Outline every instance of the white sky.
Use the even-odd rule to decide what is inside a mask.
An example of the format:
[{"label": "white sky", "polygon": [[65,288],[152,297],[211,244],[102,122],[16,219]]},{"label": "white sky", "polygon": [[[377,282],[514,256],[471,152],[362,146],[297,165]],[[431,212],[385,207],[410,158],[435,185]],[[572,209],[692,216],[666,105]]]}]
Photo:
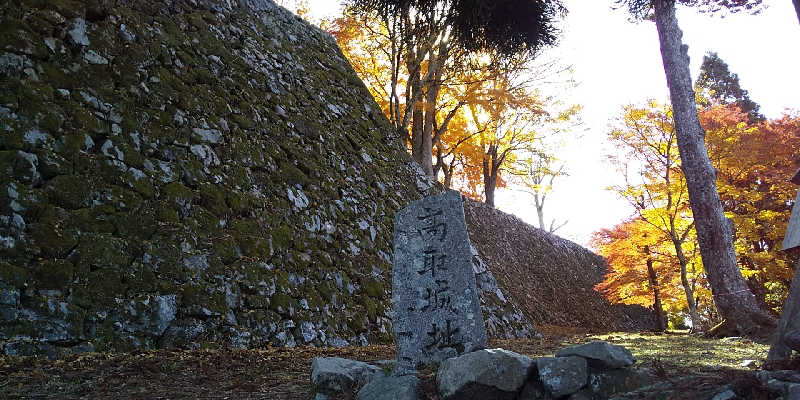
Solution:
[{"label": "white sky", "polygon": [[[563,0],[569,12],[562,24],[562,36],[558,47],[542,56],[557,57],[565,64],[572,65],[575,79],[579,84],[564,101],[583,105],[583,131],[573,134],[559,157],[567,162],[570,176],[558,180],[544,207],[545,219],[570,220],[557,234],[585,245],[592,231],[611,227],[629,216],[632,211],[623,200],[604,189],[622,180],[616,170],[603,160],[613,151],[606,142],[609,122],[619,115],[623,106],[632,103],[641,103],[652,97],[666,103],[668,94],[655,25],[649,22],[630,23],[624,10],[611,10],[612,0]],[[739,77],[741,85],[761,107],[761,112],[769,118],[779,118],[785,109],[800,109],[800,26],[791,2],[787,0],[764,0],[769,7],[759,15],[735,14],[724,17],[704,15],[690,9],[680,9],[678,13],[679,22],[684,32],[684,43],[689,45],[693,77],[697,76],[703,56],[707,51],[715,51]],[[536,213],[529,195],[511,190],[500,190],[497,194],[497,208],[516,215],[531,224],[538,225]],[[339,0],[309,0],[314,18],[335,16],[339,8]],[[290,7],[293,0],[284,0]]]}]

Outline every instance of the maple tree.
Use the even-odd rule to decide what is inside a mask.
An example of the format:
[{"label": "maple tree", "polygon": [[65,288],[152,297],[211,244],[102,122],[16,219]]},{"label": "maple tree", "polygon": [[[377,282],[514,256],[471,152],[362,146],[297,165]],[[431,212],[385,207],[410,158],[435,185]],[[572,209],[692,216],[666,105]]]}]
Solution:
[{"label": "maple tree", "polygon": [[[469,54],[451,47],[447,63],[438,65],[432,77],[427,78],[431,67],[430,56],[418,65],[419,75],[415,77],[407,56],[399,49],[405,46],[393,32],[391,16],[356,12],[348,8],[343,16],[327,25],[355,69],[400,134],[401,140],[410,144],[412,156],[429,176],[436,178],[442,173],[445,187],[457,186],[469,196],[493,205],[495,189],[507,184],[502,172],[516,159],[515,153],[525,149],[535,148],[542,135],[541,125],[551,121],[561,122],[570,120],[580,109],[574,105],[564,110],[546,111],[545,103],[553,103],[553,99],[539,95],[532,85],[543,73],[556,74],[563,72],[550,62],[533,66],[531,58],[525,53],[509,56],[493,51]],[[409,100],[409,94],[417,91],[422,95],[421,101]]]},{"label": "maple tree", "polygon": [[[662,235],[664,240],[672,244],[672,251],[680,271],[680,279],[685,295],[693,330],[703,330],[703,323],[696,308],[695,283],[689,275],[691,259],[687,254],[685,247],[691,244],[691,239],[695,233],[695,224],[689,204],[687,183],[681,167],[677,143],[677,133],[674,125],[671,107],[650,101],[646,107],[627,106],[618,127],[610,132],[609,139],[622,151],[625,156],[612,158],[615,165],[625,173],[625,184],[613,188],[635,208],[639,219],[653,227],[656,234]],[[635,171],[637,181],[632,181],[630,175],[632,167]]]},{"label": "maple tree", "polygon": [[656,323],[656,330],[662,331],[666,329],[665,313],[679,314],[687,307],[684,294],[676,282],[678,278],[670,250],[671,243],[650,224],[637,217],[625,221],[609,229],[602,229],[592,234],[590,243],[608,262],[609,271],[602,282],[596,285],[595,289],[601,292],[611,301],[616,303],[641,305],[647,307],[652,306]]},{"label": "maple tree", "polygon": [[796,156],[800,150],[800,138],[797,134],[800,130],[800,118],[796,115],[788,114],[777,120],[751,123],[749,114],[740,110],[736,104],[712,106],[700,112],[700,119],[706,130],[706,141],[712,163],[717,171],[717,183],[724,209],[735,224],[735,246],[740,268],[749,286],[769,309],[777,312],[782,305],[792,278],[792,269],[787,255],[780,250],[792,208],[787,200],[794,198],[797,187],[787,180],[796,170]]},{"label": "maple tree", "polygon": [[658,32],[661,54],[673,109],[679,150],[685,175],[704,267],[714,295],[715,303],[724,323],[714,328],[715,333],[726,334],[737,333],[756,336],[765,334],[776,326],[776,321],[764,311],[748,288],[737,265],[733,242],[732,229],[725,217],[716,187],[715,172],[705,149],[703,128],[700,126],[689,67],[688,46],[684,45],[676,14],[676,3],[701,7],[711,12],[724,9],[732,12],[758,10],[762,0],[618,0],[617,4],[626,5],[634,17],[654,20]]},{"label": "maple tree", "polygon": [[548,152],[534,151],[528,151],[527,156],[522,157],[516,164],[512,172],[517,178],[522,187],[521,191],[533,196],[534,206],[537,212],[538,221],[540,229],[550,233],[554,233],[569,222],[566,220],[556,225],[556,219],[551,220],[549,227],[546,225],[544,215],[544,206],[548,196],[553,189],[554,183],[557,178],[568,175],[566,171],[566,164],[560,161],[554,156]]},{"label": "maple tree", "polygon": [[[750,115],[740,110],[736,104],[711,106],[700,111],[699,116],[705,130],[707,151],[717,172],[717,184],[725,211],[733,223],[735,248],[739,267],[751,291],[757,294],[763,305],[777,313],[787,295],[792,273],[787,255],[779,250],[790,215],[791,204],[787,200],[794,198],[796,187],[786,179],[794,173],[800,146],[800,119],[796,112],[773,121],[750,122]],[[696,299],[697,313],[701,320],[715,319],[715,306],[705,294],[708,283],[695,255],[698,242],[693,229],[683,230],[677,238],[683,240],[681,247],[675,245],[675,236],[673,232],[692,227],[692,213],[686,201],[686,185],[674,147],[675,133],[670,107],[651,102],[645,107],[627,107],[621,123],[622,128],[611,133],[611,140],[629,150],[614,161],[622,172],[630,173],[631,168],[642,168],[636,172],[637,183],[629,179],[615,189],[637,209],[636,221],[650,225],[653,235],[662,235],[662,242],[674,244],[669,252],[636,235],[621,236],[602,231],[594,235],[604,240],[595,242],[598,249],[608,254],[621,246],[615,240],[630,240],[638,250],[646,246],[657,250],[685,275],[679,280],[682,286],[690,285],[695,295],[687,295],[683,304],[691,306],[691,298]],[[609,257],[612,271],[601,287],[608,293],[627,278],[635,285],[635,276],[640,285],[647,281],[644,264],[615,265],[620,258]],[[613,271],[638,268],[638,275]],[[630,226],[622,224],[613,229],[632,230]],[[680,249],[688,263],[681,263]],[[672,177],[667,174],[667,165],[671,165]],[[673,207],[668,207],[671,195]],[[632,166],[627,160],[636,160]],[[689,268],[679,268],[683,264]]]},{"label": "maple tree", "polygon": [[[399,138],[410,146],[412,156],[429,178],[436,179],[438,172],[448,166],[440,162],[434,167],[433,160],[434,154],[445,153],[441,149],[434,151],[450,122],[467,102],[464,97],[442,97],[442,90],[449,86],[473,87],[479,82],[469,78],[475,55],[492,54],[491,61],[534,55],[538,49],[555,43],[556,32],[553,26],[554,19],[565,11],[558,1],[545,2],[524,0],[508,0],[490,3],[472,0],[350,0],[345,13],[352,15],[339,20],[342,24],[333,27],[334,34],[340,42],[344,37],[337,34],[341,25],[359,18],[367,23],[359,24],[380,44],[373,49],[379,52],[379,62],[372,62],[372,66],[383,66],[379,76],[389,79],[372,93],[382,92],[387,114]],[[347,54],[376,59],[375,54],[344,45],[352,52]]]}]

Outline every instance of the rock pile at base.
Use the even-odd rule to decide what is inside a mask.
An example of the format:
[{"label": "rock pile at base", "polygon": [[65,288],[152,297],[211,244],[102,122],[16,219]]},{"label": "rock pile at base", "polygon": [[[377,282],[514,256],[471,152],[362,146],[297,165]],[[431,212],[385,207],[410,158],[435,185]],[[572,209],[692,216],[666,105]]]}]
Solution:
[{"label": "rock pile at base", "polygon": [[[445,360],[439,366],[436,375],[436,385],[439,398],[445,400],[492,399],[504,400],[605,399],[655,383],[656,379],[649,370],[632,368],[636,360],[626,348],[605,342],[598,341],[566,348],[558,352],[555,357],[542,357],[534,359],[505,349],[483,349]],[[369,374],[370,380],[365,383],[355,376],[364,377],[363,371],[375,371],[379,368],[367,363],[336,359],[319,358],[312,363],[312,383],[316,400],[324,400],[342,394],[356,395],[357,400],[394,399],[406,399],[413,400],[419,398],[420,380],[412,375],[393,376],[386,367],[381,373]],[[338,363],[336,370],[323,372],[321,367]],[[335,378],[329,374],[339,374]]]}]

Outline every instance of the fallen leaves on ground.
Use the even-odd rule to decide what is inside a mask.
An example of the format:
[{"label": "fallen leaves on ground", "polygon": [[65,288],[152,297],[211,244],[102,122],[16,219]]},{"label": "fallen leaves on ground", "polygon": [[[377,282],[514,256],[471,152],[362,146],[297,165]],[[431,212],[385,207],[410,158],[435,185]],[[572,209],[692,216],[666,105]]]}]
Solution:
[{"label": "fallen leaves on ground", "polygon": [[[236,399],[306,400],[311,398],[310,367],[314,357],[340,357],[365,361],[375,361],[395,358],[394,348],[391,344],[360,347],[330,348],[315,347],[271,348],[252,350],[224,349],[202,350],[158,350],[128,353],[87,353],[56,361],[31,357],[0,357],[0,392],[3,398],[59,398],[193,399],[197,398]],[[743,339],[709,339],[694,335],[682,334],[616,333],[600,335],[561,333],[553,326],[546,335],[538,339],[492,340],[489,347],[500,347],[533,357],[550,356],[563,347],[595,340],[604,340],[628,347],[639,360],[637,364],[662,369],[665,378],[694,377],[693,386],[705,388],[722,386],[733,379],[752,380],[756,371],[740,366],[744,360],[754,360],[761,368],[769,347]],[[423,398],[433,400],[438,398],[435,392],[435,369],[430,368],[419,371],[423,387]]]}]

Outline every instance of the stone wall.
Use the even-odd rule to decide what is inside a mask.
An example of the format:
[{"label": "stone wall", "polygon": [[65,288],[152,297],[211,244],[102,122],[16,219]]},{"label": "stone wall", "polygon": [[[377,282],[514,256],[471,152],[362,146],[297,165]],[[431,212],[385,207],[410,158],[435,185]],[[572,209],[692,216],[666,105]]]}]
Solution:
[{"label": "stone wall", "polygon": [[[333,38],[268,0],[206,1],[0,0],[0,315],[0,346],[5,354],[44,354],[55,357],[74,351],[165,347],[196,348],[204,345],[237,347],[362,344],[391,341],[391,251],[394,214],[409,202],[437,190],[410,159],[385,117],[342,55]],[[516,315],[494,330],[504,335],[531,331]],[[485,314],[504,321],[503,308],[486,306]],[[485,299],[494,305],[492,288]]]},{"label": "stone wall", "polygon": [[269,1],[47,1],[3,1],[0,40],[0,301],[0,341],[6,354],[59,353],[68,349],[120,350],[159,347],[197,347],[205,343],[243,347],[304,344],[337,346],[391,340],[390,309],[392,219],[396,210],[430,190],[403,148],[392,136],[390,126],[327,32],[315,28]]},{"label": "stone wall", "polygon": [[467,198],[464,205],[465,215],[471,238],[484,262],[490,266],[499,288],[507,295],[535,327],[547,330],[546,325],[554,325],[560,328],[571,327],[585,332],[652,330],[654,324],[651,310],[639,306],[613,305],[600,293],[594,290],[594,286],[602,280],[607,270],[605,260],[582,246],[536,228],[515,217]]},{"label": "stone wall", "polygon": [[[241,347],[312,345],[338,346],[391,341],[391,250],[394,213],[410,202],[438,190],[422,174],[330,36],[268,0],[51,0],[0,0],[0,348],[4,354],[43,354],[54,357],[76,351],[166,347],[195,348],[207,345]],[[533,334],[529,321],[478,260],[475,265],[490,336],[509,337]],[[472,240],[482,253],[487,245]]]}]

